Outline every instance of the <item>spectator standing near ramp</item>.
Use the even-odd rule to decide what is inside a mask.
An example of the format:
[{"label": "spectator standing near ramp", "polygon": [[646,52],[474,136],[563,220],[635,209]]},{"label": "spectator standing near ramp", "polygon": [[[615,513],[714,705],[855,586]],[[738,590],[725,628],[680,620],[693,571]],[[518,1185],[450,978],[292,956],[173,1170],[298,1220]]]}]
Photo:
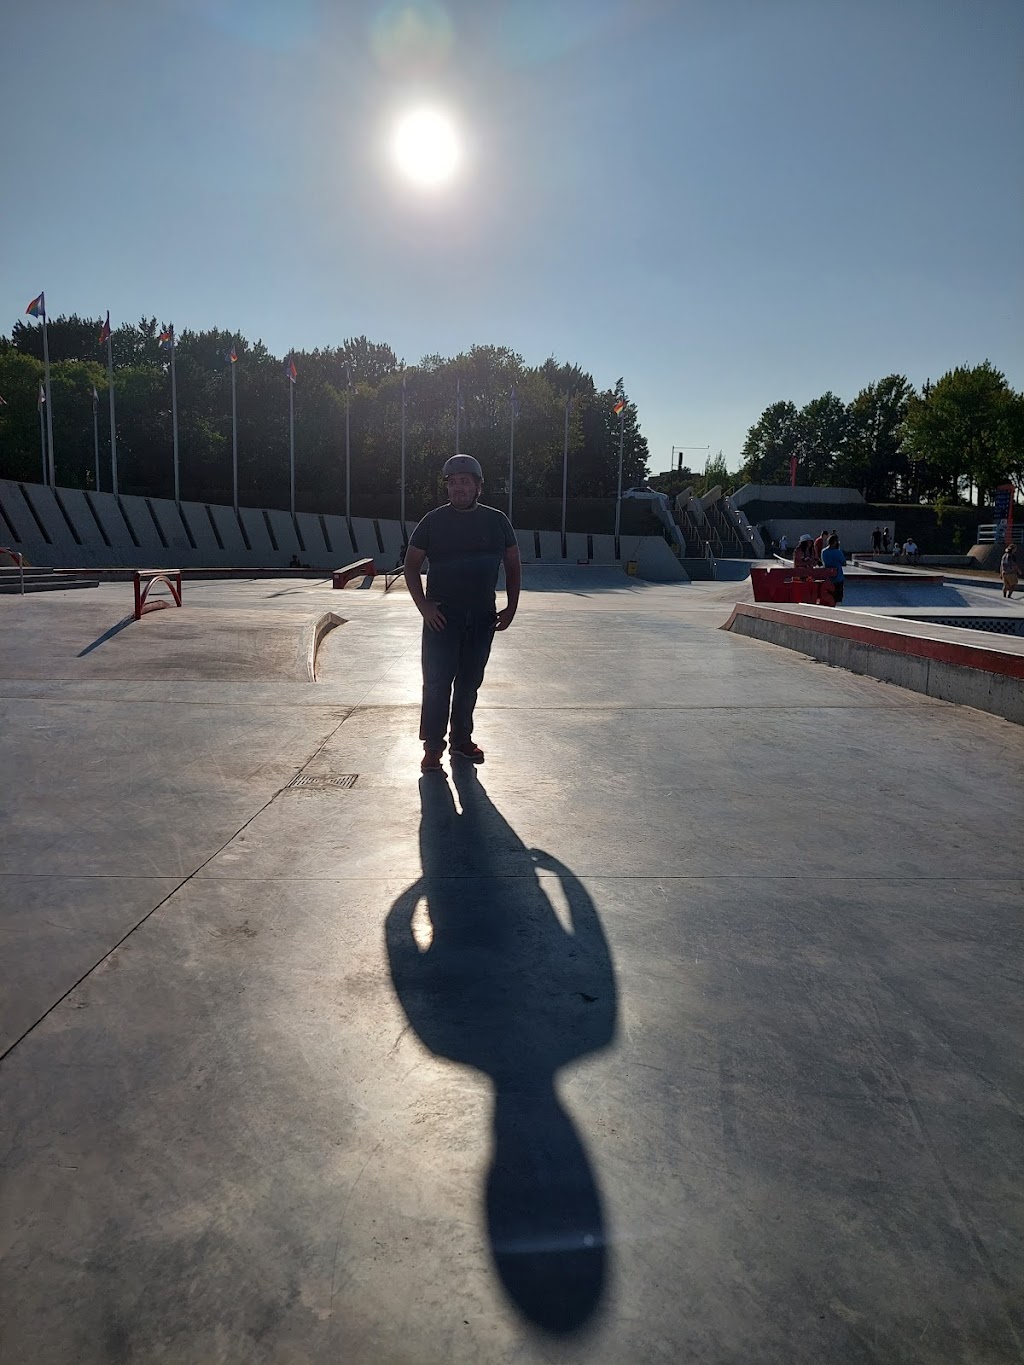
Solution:
[{"label": "spectator standing near ramp", "polygon": [[1002,580],[1002,590],[1004,598],[1012,598],[1013,591],[1017,588],[1019,579],[1019,568],[1015,545],[1011,542],[1006,548],[1000,562],[1000,572]]},{"label": "spectator standing near ramp", "polygon": [[813,540],[809,533],[805,533],[800,536],[799,541],[795,549],[793,558],[794,568],[812,569],[816,563],[816,558]]},{"label": "spectator standing near ramp", "polygon": [[836,573],[833,581],[834,605],[839,605],[843,602],[844,590],[844,567],[846,563],[846,557],[840,546],[838,534],[833,533],[829,538],[828,545],[822,552],[821,558],[823,567],[836,569]]},{"label": "spectator standing near ramp", "polygon": [[[497,509],[479,504],[484,479],[479,462],[471,456],[457,453],[443,467],[449,503],[426,514],[413,532],[404,561],[405,580],[412,598],[423,619],[422,652],[423,685],[420,734],[424,749],[421,771],[440,771],[447,733],[452,754],[483,763],[485,753],[472,741],[473,713],[495,632],[507,629],[516,614],[521,584],[521,565],[515,534],[509,519]],[[505,565],[507,606],[496,612],[495,590],[501,565]],[[419,574],[425,559],[430,559],[425,595]]]}]

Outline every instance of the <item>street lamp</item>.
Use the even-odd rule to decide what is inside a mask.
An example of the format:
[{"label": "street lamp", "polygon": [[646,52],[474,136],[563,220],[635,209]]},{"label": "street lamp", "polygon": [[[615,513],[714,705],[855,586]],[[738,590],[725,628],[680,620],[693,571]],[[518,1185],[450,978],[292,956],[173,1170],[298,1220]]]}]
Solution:
[{"label": "street lamp", "polygon": [[[709,446],[691,446],[673,445],[671,449],[670,464],[670,470],[675,472],[675,456],[677,451],[681,452],[687,450],[698,450],[708,452],[710,448]],[[682,471],[682,458],[680,454],[679,471]]]}]

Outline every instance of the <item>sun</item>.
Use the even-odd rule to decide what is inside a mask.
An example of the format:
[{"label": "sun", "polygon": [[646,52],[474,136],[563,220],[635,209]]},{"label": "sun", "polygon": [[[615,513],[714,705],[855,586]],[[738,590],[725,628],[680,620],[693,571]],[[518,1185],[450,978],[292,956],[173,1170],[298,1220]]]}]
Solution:
[{"label": "sun", "polygon": [[440,110],[428,108],[419,108],[406,113],[399,118],[395,126],[392,142],[392,153],[399,172],[409,181],[422,188],[437,188],[449,182],[457,172],[461,159],[461,145],[458,131],[452,118]]}]

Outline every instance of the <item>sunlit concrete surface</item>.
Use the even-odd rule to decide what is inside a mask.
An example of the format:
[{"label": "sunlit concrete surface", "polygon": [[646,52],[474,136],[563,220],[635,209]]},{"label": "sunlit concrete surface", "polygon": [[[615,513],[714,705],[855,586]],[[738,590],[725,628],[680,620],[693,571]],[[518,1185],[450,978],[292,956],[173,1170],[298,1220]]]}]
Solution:
[{"label": "sunlit concrete surface", "polygon": [[[418,619],[402,588],[332,592],[327,582],[186,583],[185,606],[130,622],[131,584],[0,602],[0,1142],[0,1360],[16,1362],[708,1362],[1020,1361],[1024,1336],[1022,881],[1018,839],[1024,733],[1017,727],[718,630],[748,584],[643,585],[614,569],[528,568],[521,614],[495,645],[476,720],[487,763],[422,780],[417,769]],[[346,619],[322,643],[315,684],[294,673],[301,632],[328,609]]]}]

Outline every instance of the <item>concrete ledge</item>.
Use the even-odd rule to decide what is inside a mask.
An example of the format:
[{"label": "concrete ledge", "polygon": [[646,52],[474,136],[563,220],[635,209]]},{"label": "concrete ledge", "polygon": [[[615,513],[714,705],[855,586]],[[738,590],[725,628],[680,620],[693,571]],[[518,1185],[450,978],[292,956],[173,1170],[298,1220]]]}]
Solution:
[{"label": "concrete ledge", "polygon": [[876,617],[870,622],[823,608],[774,606],[740,603],[722,629],[798,651],[820,661],[919,692],[930,697],[987,711],[1024,725],[1024,651],[975,644],[950,638],[953,628],[921,628],[922,622],[904,623]]},{"label": "concrete ledge", "polygon": [[346,619],[331,610],[321,614],[310,622],[303,628],[299,648],[299,673],[305,680],[312,683],[316,681],[316,656],[324,636],[334,628],[345,623]]}]

